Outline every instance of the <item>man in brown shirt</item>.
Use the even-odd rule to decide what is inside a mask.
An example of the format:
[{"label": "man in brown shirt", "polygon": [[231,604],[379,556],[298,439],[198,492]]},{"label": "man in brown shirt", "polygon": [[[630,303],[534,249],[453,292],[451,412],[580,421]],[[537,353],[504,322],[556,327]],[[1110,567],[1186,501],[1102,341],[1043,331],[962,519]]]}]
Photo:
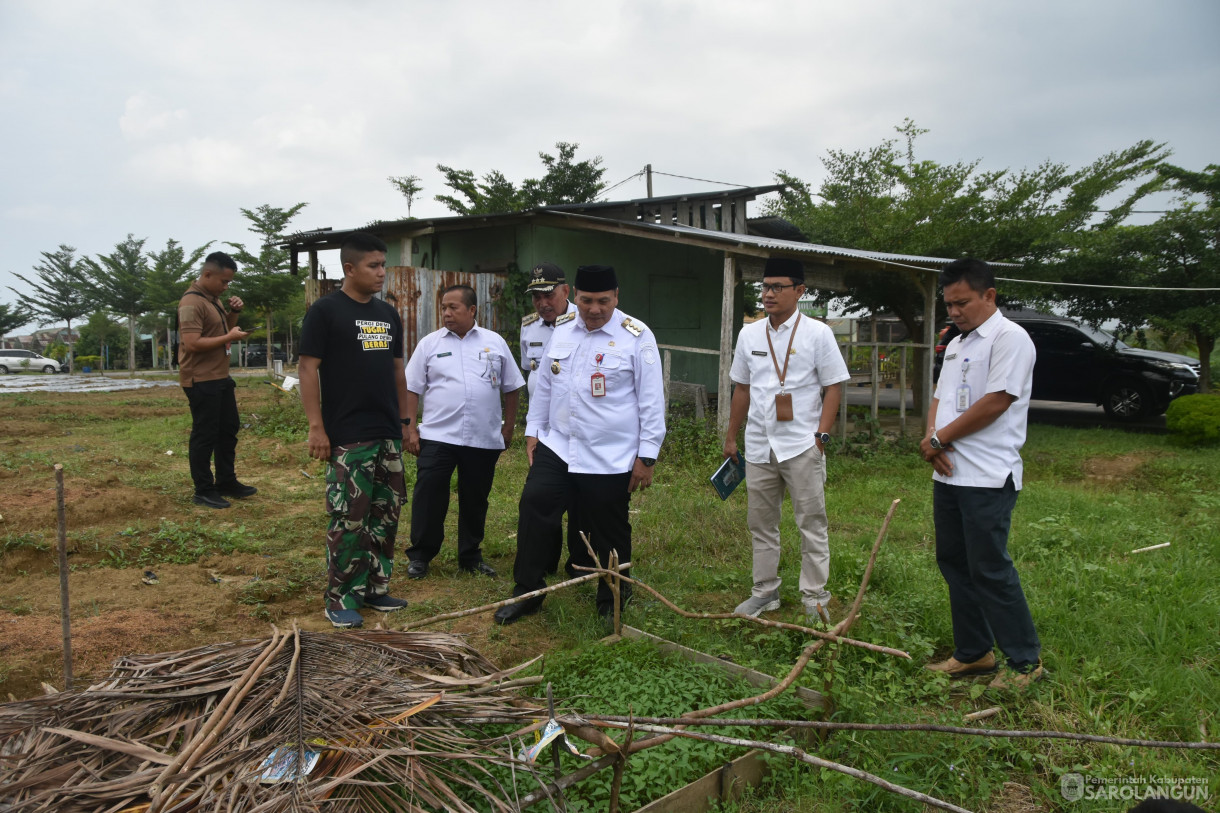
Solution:
[{"label": "man in brown shirt", "polygon": [[[248,336],[236,324],[244,303],[238,296],[229,296],[227,312],[220,300],[236,273],[236,262],[224,252],[213,252],[205,260],[198,278],[185,293],[178,305],[180,383],[188,399],[192,417],[192,428],[189,444],[190,469],[195,491],[193,501],[197,504],[219,509],[231,506],[226,497],[245,498],[256,493],[258,489],[238,482],[235,472],[235,454],[239,419],[235,396],[235,383],[229,374],[229,345]],[[215,478],[210,464],[215,457]]]}]

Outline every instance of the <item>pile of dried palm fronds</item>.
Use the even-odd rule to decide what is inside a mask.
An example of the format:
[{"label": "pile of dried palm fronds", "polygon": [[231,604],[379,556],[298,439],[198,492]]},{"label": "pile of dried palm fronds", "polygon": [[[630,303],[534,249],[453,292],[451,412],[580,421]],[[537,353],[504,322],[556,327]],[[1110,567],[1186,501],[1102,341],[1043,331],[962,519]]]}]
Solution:
[{"label": "pile of dried palm fronds", "polygon": [[[85,690],[0,705],[0,810],[159,813],[170,811],[269,811],[311,809],[346,811],[492,810],[515,810],[514,791],[501,785],[492,766],[523,767],[511,759],[511,743],[487,733],[489,723],[526,727],[539,710],[511,694],[512,687],[539,679],[507,680],[523,666],[502,673],[455,635],[424,632],[361,631],[338,634],[273,631],[271,638],[214,645],[182,652],[120,659],[107,680]],[[308,765],[311,750],[320,756],[307,777],[289,766],[286,781],[269,784],[265,761],[275,750],[290,763]]]}]

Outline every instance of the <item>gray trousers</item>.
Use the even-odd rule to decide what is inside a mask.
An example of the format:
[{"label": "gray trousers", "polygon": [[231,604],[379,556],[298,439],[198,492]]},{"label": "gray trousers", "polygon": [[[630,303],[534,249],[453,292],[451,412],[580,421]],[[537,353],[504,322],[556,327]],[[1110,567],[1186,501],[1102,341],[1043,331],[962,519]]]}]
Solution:
[{"label": "gray trousers", "polygon": [[748,495],[748,526],[752,536],[753,558],[753,597],[766,597],[779,588],[782,580],[779,576],[781,542],[779,526],[785,490],[790,495],[794,517],[801,537],[801,562],[799,586],[803,602],[807,605],[814,603],[826,604],[832,596],[825,589],[829,574],[828,524],[824,496],[826,469],[824,456],[815,445],[804,452],[783,462],[778,462],[772,450],[766,464],[746,463],[746,483]]}]

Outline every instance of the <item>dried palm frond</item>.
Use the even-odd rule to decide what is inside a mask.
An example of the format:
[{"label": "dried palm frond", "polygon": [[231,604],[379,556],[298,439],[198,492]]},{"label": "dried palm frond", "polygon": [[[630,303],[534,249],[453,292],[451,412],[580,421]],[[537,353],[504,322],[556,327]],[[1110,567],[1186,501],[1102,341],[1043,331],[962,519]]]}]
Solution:
[{"label": "dried palm frond", "polygon": [[[294,632],[171,653],[120,658],[105,681],[86,689],[0,705],[0,811],[167,813],[171,811],[336,811],[515,810],[516,791],[501,785],[501,778],[529,774],[529,767],[513,760],[503,734],[489,729],[495,723],[523,729],[538,716],[539,710],[504,687],[527,664],[501,672],[457,636],[427,632],[357,631],[340,634]],[[288,781],[266,784],[266,761],[273,752],[289,764]],[[309,751],[318,753],[316,765],[303,777],[292,766],[309,764]]]}]

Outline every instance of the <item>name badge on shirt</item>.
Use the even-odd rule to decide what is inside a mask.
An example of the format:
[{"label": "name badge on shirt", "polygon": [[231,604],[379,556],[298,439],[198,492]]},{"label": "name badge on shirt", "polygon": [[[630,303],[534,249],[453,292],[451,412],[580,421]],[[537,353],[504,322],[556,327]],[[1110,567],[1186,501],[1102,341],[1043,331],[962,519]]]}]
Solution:
[{"label": "name badge on shirt", "polygon": [[755,356],[766,357],[767,353],[763,351],[751,351],[751,354]]},{"label": "name badge on shirt", "polygon": [[604,397],[606,393],[605,376],[600,372],[596,372],[591,375],[591,391],[592,397]]},{"label": "name badge on shirt", "polygon": [[437,358],[442,358],[447,357],[452,355],[452,351],[446,351],[448,352],[439,353],[437,354]]}]

